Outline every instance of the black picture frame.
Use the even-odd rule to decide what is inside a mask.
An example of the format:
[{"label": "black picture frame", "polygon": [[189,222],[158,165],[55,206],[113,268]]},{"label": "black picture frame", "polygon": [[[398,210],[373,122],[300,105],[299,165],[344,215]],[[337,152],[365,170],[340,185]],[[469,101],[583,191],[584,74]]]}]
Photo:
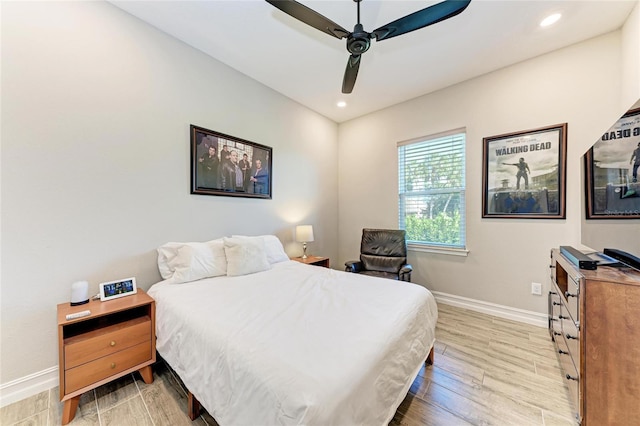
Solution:
[{"label": "black picture frame", "polygon": [[627,111],[584,155],[586,214],[586,219],[640,219],[640,186],[638,174],[640,170],[640,108]]},{"label": "black picture frame", "polygon": [[483,184],[482,217],[487,218],[556,219],[566,219],[566,172],[567,122],[545,127],[483,138]]},{"label": "black picture frame", "polygon": [[264,145],[197,126],[191,124],[190,129],[191,159],[191,194],[268,199],[272,199],[272,148]]}]

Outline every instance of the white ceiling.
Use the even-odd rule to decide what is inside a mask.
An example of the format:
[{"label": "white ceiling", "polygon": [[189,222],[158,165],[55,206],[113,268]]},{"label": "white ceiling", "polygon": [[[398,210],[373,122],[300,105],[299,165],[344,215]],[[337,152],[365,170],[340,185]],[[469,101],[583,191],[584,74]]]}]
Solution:
[{"label": "white ceiling", "polygon": [[[342,79],[348,56],[345,41],[331,37],[292,18],[264,1],[256,0],[210,1],[111,1],[111,3],[288,97],[337,122],[342,122],[437,90],[518,62],[621,28],[635,5],[636,0],[565,1],[519,0],[472,0],[468,8],[458,16],[425,28],[380,42],[372,41],[370,49],[363,55],[358,77],[352,95],[341,94]],[[361,22],[369,32],[400,17],[434,4],[439,1],[387,1],[363,0],[361,4]],[[299,1],[351,31],[356,21],[356,3],[351,0],[313,1]],[[537,26],[543,17],[558,11],[564,15],[558,23],[546,29]],[[339,108],[335,105],[340,99],[347,102],[347,108]]]}]

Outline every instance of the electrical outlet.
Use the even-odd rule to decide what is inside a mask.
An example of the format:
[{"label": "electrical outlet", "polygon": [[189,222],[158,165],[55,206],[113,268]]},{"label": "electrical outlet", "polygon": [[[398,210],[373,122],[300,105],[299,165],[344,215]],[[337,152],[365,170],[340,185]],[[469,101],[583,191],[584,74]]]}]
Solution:
[{"label": "electrical outlet", "polygon": [[542,284],[540,283],[532,282],[531,285],[531,294],[536,295],[542,295]]}]

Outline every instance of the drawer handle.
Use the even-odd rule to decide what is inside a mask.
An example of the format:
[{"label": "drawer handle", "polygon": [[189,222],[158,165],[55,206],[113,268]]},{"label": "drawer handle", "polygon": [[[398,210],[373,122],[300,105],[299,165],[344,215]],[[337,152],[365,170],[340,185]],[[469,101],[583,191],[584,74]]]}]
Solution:
[{"label": "drawer handle", "polygon": [[552,302],[553,305],[559,306],[562,304],[558,302],[553,301],[555,302]]},{"label": "drawer handle", "polygon": [[113,347],[117,344],[116,343],[115,341],[111,341],[110,344],[111,347]]},{"label": "drawer handle", "polygon": [[549,294],[553,295],[557,295],[557,292],[551,291],[549,291]]},{"label": "drawer handle", "polygon": [[567,339],[573,339],[577,340],[578,338],[577,336],[573,336],[567,333],[565,336]]},{"label": "drawer handle", "polygon": [[564,292],[565,297],[569,298],[570,297],[579,297],[577,296],[579,295],[570,293],[567,291]]},{"label": "drawer handle", "polygon": [[561,335],[561,333],[554,331],[553,330],[553,334],[557,336]]},{"label": "drawer handle", "polygon": [[568,374],[566,374],[566,379],[571,380],[573,380],[578,381],[578,378],[576,377],[574,377]]},{"label": "drawer handle", "polygon": [[110,366],[111,369],[114,369],[116,367],[116,363],[114,362],[112,362]]},{"label": "drawer handle", "polygon": [[569,354],[569,353],[564,351],[560,349],[558,349],[558,353],[561,354]]}]

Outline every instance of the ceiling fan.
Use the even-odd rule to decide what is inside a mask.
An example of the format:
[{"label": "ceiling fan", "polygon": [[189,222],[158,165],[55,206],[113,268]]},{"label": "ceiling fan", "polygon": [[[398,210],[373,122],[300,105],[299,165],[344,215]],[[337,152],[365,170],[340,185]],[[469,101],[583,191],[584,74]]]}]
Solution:
[{"label": "ceiling fan", "polygon": [[471,0],[446,0],[403,17],[385,25],[369,33],[365,31],[360,21],[360,0],[353,0],[357,5],[357,22],[352,33],[341,26],[322,15],[294,0],[265,0],[270,4],[291,16],[329,35],[339,39],[347,38],[347,49],[350,53],[343,80],[342,93],[348,94],[352,92],[357,76],[360,65],[361,55],[370,48],[370,40],[374,38],[378,41],[384,40],[429,26],[457,15],[467,8]]}]

